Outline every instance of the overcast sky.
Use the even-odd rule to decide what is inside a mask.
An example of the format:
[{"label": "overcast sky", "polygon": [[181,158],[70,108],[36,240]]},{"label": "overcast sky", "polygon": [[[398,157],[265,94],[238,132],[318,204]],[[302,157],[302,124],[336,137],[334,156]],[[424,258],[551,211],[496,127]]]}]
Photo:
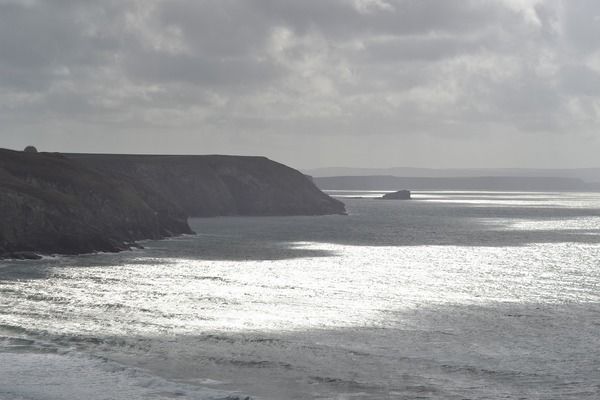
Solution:
[{"label": "overcast sky", "polygon": [[466,0],[213,0],[0,0],[0,147],[21,148],[32,143],[41,150],[56,151],[208,154],[261,154],[299,168],[331,166],[532,167],[573,167],[600,166],[600,2],[596,0],[537,1],[533,0],[470,1]]}]

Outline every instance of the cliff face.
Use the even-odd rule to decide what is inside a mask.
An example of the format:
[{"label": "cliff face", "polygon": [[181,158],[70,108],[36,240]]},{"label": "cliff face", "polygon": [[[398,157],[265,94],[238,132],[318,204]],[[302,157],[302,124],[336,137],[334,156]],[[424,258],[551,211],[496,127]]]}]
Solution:
[{"label": "cliff face", "polygon": [[346,212],[343,204],[320,191],[309,178],[294,169],[262,157],[222,156],[218,155],[204,156],[176,156],[72,154],[67,156],[112,177],[142,185],[162,200],[179,206],[191,217],[231,215],[308,215],[341,214]]},{"label": "cliff face", "polygon": [[86,167],[80,163],[57,154],[16,152],[0,149],[0,257],[13,255],[17,252],[33,251],[43,253],[77,254],[95,251],[115,251],[125,248],[128,242],[144,239],[157,239],[176,234],[191,232],[186,220],[186,214],[174,205],[165,203],[159,208],[152,208],[137,190],[127,183],[112,178]]},{"label": "cliff face", "polygon": [[345,213],[344,204],[321,192],[309,179],[294,169],[261,157],[213,156],[155,156],[28,153],[0,149],[0,258],[26,252],[77,254],[95,251],[116,251],[127,247],[128,243],[143,239],[157,239],[181,233],[191,233],[187,220],[188,216],[244,215],[315,215]]}]

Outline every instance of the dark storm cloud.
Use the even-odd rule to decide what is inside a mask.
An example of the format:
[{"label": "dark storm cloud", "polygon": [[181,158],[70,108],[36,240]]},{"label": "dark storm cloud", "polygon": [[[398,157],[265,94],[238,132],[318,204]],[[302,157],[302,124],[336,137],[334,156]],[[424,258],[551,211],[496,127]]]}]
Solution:
[{"label": "dark storm cloud", "polygon": [[[90,145],[88,138],[103,135],[115,138],[119,145],[133,143],[141,151],[253,153],[260,149],[277,158],[303,164],[365,162],[355,156],[377,139],[383,148],[371,150],[383,158],[396,146],[423,150],[404,155],[414,162],[433,153],[443,163],[453,163],[460,155],[447,156],[448,144],[442,150],[432,149],[432,143],[455,143],[457,153],[462,148],[479,148],[493,161],[498,141],[527,146],[529,142],[563,147],[567,141],[585,143],[582,155],[600,147],[593,137],[600,118],[600,6],[596,1],[478,0],[104,0],[0,0],[0,136],[8,147],[30,142],[71,146],[70,150],[107,151],[108,142]],[[333,161],[322,161],[296,150],[311,144],[334,155]],[[341,150],[334,146],[341,136],[349,143]],[[548,161],[556,158],[553,148],[547,147]],[[163,141],[166,129],[175,140]]]}]

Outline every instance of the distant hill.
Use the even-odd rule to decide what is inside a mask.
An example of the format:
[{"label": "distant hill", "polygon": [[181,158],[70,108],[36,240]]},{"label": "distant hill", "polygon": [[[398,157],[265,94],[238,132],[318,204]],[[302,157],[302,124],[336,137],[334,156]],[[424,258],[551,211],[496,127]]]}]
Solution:
[{"label": "distant hill", "polygon": [[576,178],[548,177],[521,177],[499,176],[463,177],[407,177],[385,176],[334,176],[330,177],[313,177],[314,182],[323,190],[397,190],[401,189],[416,190],[485,190],[508,191],[596,191],[600,189],[597,185],[587,183],[580,179]]},{"label": "distant hill", "polygon": [[314,177],[353,176],[389,176],[422,178],[426,177],[433,178],[487,177],[542,177],[573,178],[580,179],[587,182],[600,182],[600,168],[556,169],[495,168],[485,169],[480,168],[446,169],[420,168],[405,167],[389,168],[360,168],[338,167],[309,169],[303,171],[303,172]]}]

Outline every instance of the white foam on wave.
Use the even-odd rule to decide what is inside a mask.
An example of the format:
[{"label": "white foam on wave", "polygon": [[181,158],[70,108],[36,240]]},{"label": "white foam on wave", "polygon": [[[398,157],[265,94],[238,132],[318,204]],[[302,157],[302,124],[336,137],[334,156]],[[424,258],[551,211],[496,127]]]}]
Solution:
[{"label": "white foam on wave", "polygon": [[238,394],[228,393],[200,387],[171,382],[159,377],[154,376],[142,370],[123,366],[117,363],[103,359],[70,352],[65,354],[30,352],[0,352],[0,400],[53,400],[76,399],[96,400],[171,399],[176,398],[189,400],[245,399],[246,397]]}]

